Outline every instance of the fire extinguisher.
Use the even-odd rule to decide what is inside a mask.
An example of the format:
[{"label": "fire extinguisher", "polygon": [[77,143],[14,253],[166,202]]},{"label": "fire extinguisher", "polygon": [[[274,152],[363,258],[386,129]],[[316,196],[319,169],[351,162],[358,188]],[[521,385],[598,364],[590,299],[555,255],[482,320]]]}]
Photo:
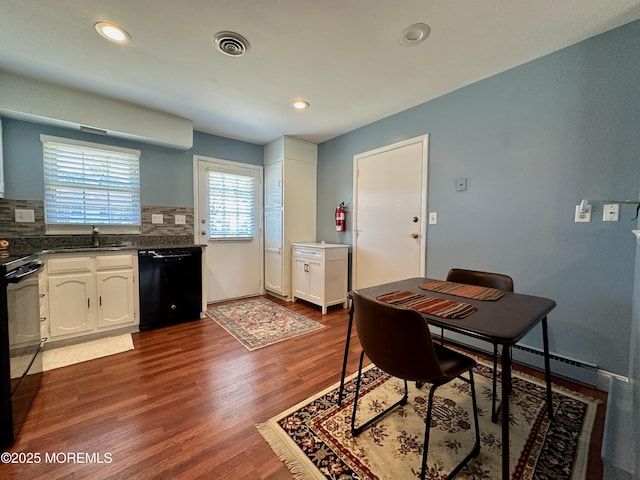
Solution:
[{"label": "fire extinguisher", "polygon": [[336,232],[344,232],[346,228],[346,222],[345,220],[346,216],[345,205],[342,201],[339,206],[336,208],[335,212]]}]

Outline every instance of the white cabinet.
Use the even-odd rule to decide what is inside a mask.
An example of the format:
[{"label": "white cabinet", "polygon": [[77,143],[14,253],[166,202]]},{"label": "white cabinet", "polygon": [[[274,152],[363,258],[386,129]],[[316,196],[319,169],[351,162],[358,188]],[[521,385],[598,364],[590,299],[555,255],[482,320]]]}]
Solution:
[{"label": "white cabinet", "polygon": [[345,309],[347,305],[347,280],[348,246],[344,245],[317,243],[294,243],[292,257],[292,298],[294,302],[297,297],[322,307],[322,313],[326,314],[328,306],[342,304]]},{"label": "white cabinet", "polygon": [[117,327],[122,325],[134,323],[135,319],[134,308],[135,295],[133,267],[134,257],[130,255],[96,256],[96,286],[98,314],[97,320],[99,328]]},{"label": "white cabinet", "polygon": [[317,152],[316,144],[285,136],[265,146],[264,237],[265,250],[264,263],[265,289],[286,298],[291,297],[291,242],[305,242],[314,241],[316,237]]},{"label": "white cabinet", "polygon": [[135,284],[136,256],[131,253],[119,253],[106,255],[55,255],[47,259],[48,295],[48,327],[51,341],[91,334],[126,326],[136,325],[137,288]]}]

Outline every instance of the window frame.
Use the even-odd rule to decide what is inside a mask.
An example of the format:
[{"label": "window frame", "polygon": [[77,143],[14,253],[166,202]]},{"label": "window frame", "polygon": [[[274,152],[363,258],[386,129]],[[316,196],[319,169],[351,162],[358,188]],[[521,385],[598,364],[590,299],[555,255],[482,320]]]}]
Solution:
[{"label": "window frame", "polygon": [[[257,235],[257,227],[254,220],[257,207],[255,203],[256,185],[256,179],[254,176],[242,174],[235,172],[228,172],[223,169],[213,168],[206,173],[207,177],[206,182],[208,186],[207,197],[208,195],[207,224],[207,241],[254,241]],[[211,210],[211,184],[209,178],[210,175],[216,175],[234,177],[241,177],[250,179],[251,186],[249,200],[251,204],[251,209],[248,213],[251,221],[251,235],[245,235],[213,236],[213,226]]]},{"label": "window frame", "polygon": [[[111,234],[140,234],[142,227],[142,208],[140,196],[141,189],[140,184],[140,160],[141,154],[140,150],[67,138],[46,135],[42,134],[40,138],[42,145],[42,157],[44,189],[45,235],[91,234],[92,225],[97,226],[102,233]],[[45,159],[45,142],[57,143],[82,148],[133,155],[137,157],[138,165],[138,213],[138,223],[126,224],[102,223],[71,223],[55,222],[49,223],[46,218],[47,202],[46,188],[47,190]]]}]

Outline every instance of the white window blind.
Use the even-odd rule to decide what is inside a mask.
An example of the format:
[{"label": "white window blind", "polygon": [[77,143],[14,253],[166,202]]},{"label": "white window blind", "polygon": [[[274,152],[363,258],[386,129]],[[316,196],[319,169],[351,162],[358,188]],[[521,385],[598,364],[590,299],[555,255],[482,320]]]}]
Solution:
[{"label": "white window blind", "polygon": [[254,192],[255,186],[253,177],[216,171],[208,171],[209,210],[209,239],[254,239]]},{"label": "white window blind", "polygon": [[139,151],[46,136],[42,135],[43,149],[45,193],[45,221],[49,230],[50,226],[79,225],[106,225],[135,226],[138,231],[141,222],[140,203],[140,192]]}]

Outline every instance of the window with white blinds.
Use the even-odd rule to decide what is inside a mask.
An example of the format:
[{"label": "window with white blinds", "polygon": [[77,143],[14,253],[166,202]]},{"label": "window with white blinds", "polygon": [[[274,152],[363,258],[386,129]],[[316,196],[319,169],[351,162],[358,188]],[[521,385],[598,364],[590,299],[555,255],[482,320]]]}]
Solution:
[{"label": "window with white blinds", "polygon": [[42,135],[44,168],[45,198],[45,219],[48,233],[69,232],[86,232],[86,225],[98,225],[110,231],[126,233],[139,232],[141,223],[139,151]]},{"label": "window with white blinds", "polygon": [[208,171],[208,193],[209,239],[254,239],[254,197],[255,186],[253,177],[216,171]]}]

